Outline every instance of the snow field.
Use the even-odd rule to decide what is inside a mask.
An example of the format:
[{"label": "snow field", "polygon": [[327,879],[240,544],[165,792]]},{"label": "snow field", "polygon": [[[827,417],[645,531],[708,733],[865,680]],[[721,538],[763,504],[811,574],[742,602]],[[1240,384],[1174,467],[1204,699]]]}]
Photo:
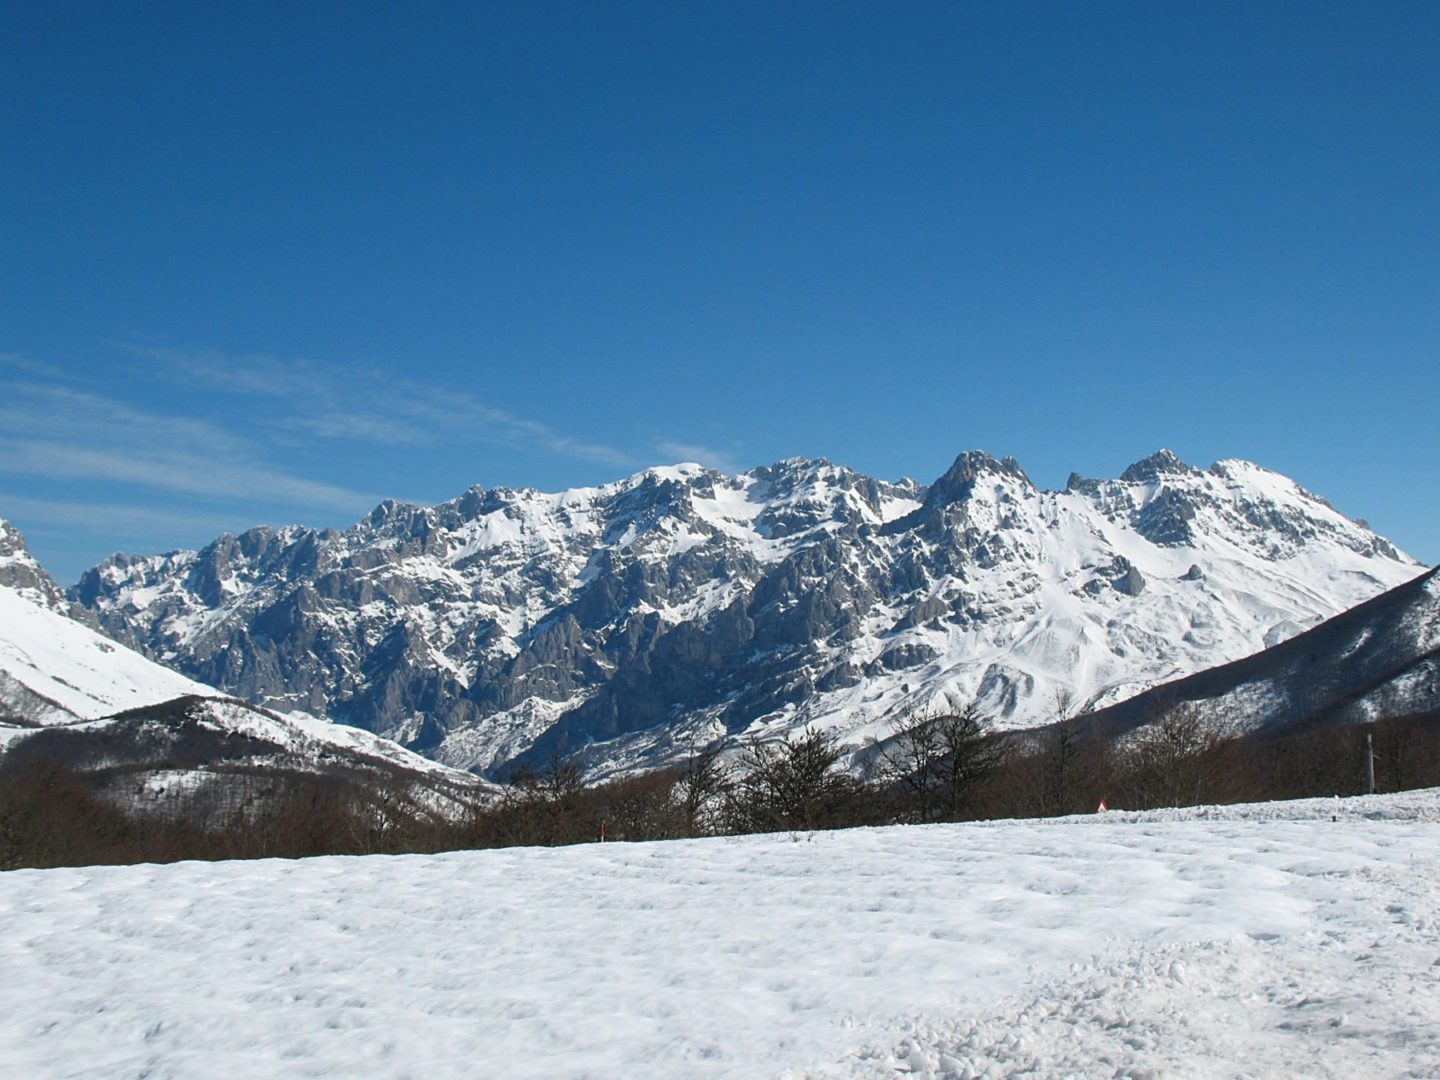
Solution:
[{"label": "snow field", "polygon": [[1440,1057],[1440,792],[1298,805],[1288,821],[1258,806],[1254,818],[1207,818],[1199,812],[488,852],[12,872],[0,876],[0,1075],[85,1077],[462,1076],[526,1077],[1167,1076],[1436,1076]]}]

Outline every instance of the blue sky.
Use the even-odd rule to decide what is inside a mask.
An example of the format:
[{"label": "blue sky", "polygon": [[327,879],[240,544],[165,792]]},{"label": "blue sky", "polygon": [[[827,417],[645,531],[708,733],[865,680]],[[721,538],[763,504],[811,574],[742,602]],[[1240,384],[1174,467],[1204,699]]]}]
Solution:
[{"label": "blue sky", "polygon": [[1060,487],[1071,470],[1104,477],[1163,445],[1196,464],[1238,455],[1290,475],[1431,563],[1440,559],[1440,436],[1440,4],[759,4],[21,4],[6,10],[0,72],[0,509],[63,583],[112,551],[171,550],[261,522],[345,526],[384,496],[439,502],[474,484],[558,488],[611,480],[650,464],[686,459],[737,469],[792,455],[823,456],[879,476],[933,479],[967,447],[1017,456],[1038,484]]}]

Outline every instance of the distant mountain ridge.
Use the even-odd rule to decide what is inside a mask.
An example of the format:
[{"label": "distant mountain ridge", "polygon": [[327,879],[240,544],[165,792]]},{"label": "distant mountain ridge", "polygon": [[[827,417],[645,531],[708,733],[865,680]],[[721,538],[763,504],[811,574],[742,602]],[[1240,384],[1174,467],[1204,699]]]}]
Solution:
[{"label": "distant mountain ridge", "polygon": [[111,634],[195,678],[284,711],[300,709],[372,730],[453,765],[490,771],[577,752],[598,771],[651,765],[702,740],[815,725],[863,742],[897,710],[976,698],[1007,727],[1047,720],[1054,691],[1067,686],[1093,707],[1121,700],[1149,686],[1253,653],[1417,575],[1422,567],[1385,540],[1284,477],[1244,461],[1222,461],[1202,471],[1161,450],[1107,481],[1073,476],[1064,491],[1038,491],[1015,460],[969,451],[932,485],[877,480],[822,460],[791,459],[731,477],[693,464],[650,469],[615,483],[557,493],[478,487],[433,508],[386,501],[346,531],[264,527],[218,539],[198,552],[115,557],[87,572],[70,595]]}]

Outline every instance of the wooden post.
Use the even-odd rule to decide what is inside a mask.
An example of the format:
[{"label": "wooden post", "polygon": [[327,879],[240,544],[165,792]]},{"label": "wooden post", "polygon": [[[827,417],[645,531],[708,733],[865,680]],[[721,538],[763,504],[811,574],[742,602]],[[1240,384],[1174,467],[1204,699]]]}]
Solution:
[{"label": "wooden post", "polygon": [[1367,793],[1374,794],[1376,789],[1375,784],[1375,770],[1373,740],[1372,733],[1366,732],[1366,771]]}]

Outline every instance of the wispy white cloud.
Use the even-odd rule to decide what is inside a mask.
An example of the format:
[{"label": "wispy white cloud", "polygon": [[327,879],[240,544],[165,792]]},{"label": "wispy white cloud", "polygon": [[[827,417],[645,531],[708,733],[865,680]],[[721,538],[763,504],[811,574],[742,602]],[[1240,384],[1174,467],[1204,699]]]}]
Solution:
[{"label": "wispy white cloud", "polygon": [[141,451],[121,449],[92,449],[43,440],[19,440],[0,438],[0,472],[61,479],[105,480],[173,492],[241,500],[270,500],[318,509],[357,512],[376,503],[380,497],[296,476],[265,465],[217,460],[206,455],[179,451]]},{"label": "wispy white cloud", "polygon": [[30,380],[0,380],[0,430],[12,437],[24,435],[61,440],[78,445],[117,445],[124,449],[149,448],[168,444],[189,446],[212,454],[235,455],[250,452],[249,442],[212,423],[184,416],[166,415],[134,407],[116,399],[59,383]]},{"label": "wispy white cloud", "polygon": [[27,523],[37,523],[41,530],[63,528],[69,530],[103,527],[107,535],[126,540],[149,537],[156,534],[193,534],[212,535],[246,526],[233,515],[168,511],[126,503],[104,502],[82,502],[33,498],[0,491],[0,515],[26,519]]},{"label": "wispy white cloud", "polygon": [[373,445],[400,447],[422,447],[436,445],[441,439],[439,432],[392,417],[370,414],[331,412],[318,412],[306,415],[272,416],[267,421],[270,427],[302,437],[329,440],[345,440]]},{"label": "wispy white cloud", "polygon": [[693,462],[724,473],[733,474],[739,473],[743,469],[728,452],[699,444],[663,440],[656,443],[656,449],[660,454],[673,461],[682,462]]},{"label": "wispy white cloud", "polygon": [[74,573],[120,545],[157,551],[204,542],[217,533],[277,519],[342,525],[396,491],[365,492],[335,478],[357,476],[370,461],[394,477],[396,461],[463,460],[485,445],[628,468],[636,463],[618,448],[571,438],[540,421],[498,409],[469,392],[436,388],[374,370],[257,354],[236,357],[209,351],[125,346],[129,358],[102,376],[86,374],[87,366],[43,363],[13,352],[0,352],[0,488],[0,512],[32,535],[45,538],[53,570]]},{"label": "wispy white cloud", "polygon": [[20,353],[0,351],[0,369],[7,369],[12,372],[20,372],[30,376],[57,377],[61,374],[58,368],[43,363]]},{"label": "wispy white cloud", "polygon": [[233,354],[202,347],[186,349],[112,341],[113,346],[131,355],[163,367],[170,373],[219,391],[284,399],[308,399],[325,396],[334,390],[333,371],[326,366],[300,358],[285,359],[266,353],[256,352]]},{"label": "wispy white cloud", "polygon": [[[151,550],[201,542],[215,533],[281,517],[314,523],[352,520],[392,491],[364,491],[335,480],[329,462],[344,460],[353,476],[355,462],[412,457],[419,463],[441,453],[454,459],[488,446],[583,461],[623,470],[650,464],[614,446],[573,438],[538,420],[499,408],[468,391],[436,387],[371,369],[256,354],[236,356],[203,349],[182,350],[126,345],[129,362],[105,379],[83,374],[83,366],[46,363],[0,351],[0,486],[0,512],[54,540],[57,558],[77,564],[123,542]],[[672,441],[659,445],[659,453],[733,471],[735,465],[722,450]]]},{"label": "wispy white cloud", "polygon": [[92,392],[30,380],[0,380],[0,473],[56,479],[104,480],[171,492],[233,500],[272,501],[310,508],[355,513],[378,501],[378,496],[303,477],[269,462],[253,440],[207,421],[147,411]]},{"label": "wispy white cloud", "polygon": [[126,351],[187,380],[225,393],[268,398],[280,404],[266,420],[272,428],[316,438],[398,446],[425,447],[459,442],[490,444],[578,459],[624,468],[638,464],[632,456],[615,447],[571,438],[545,423],[495,407],[464,391],[429,386],[361,365],[342,365],[256,353],[229,356],[209,349],[179,349],[125,344]]}]

